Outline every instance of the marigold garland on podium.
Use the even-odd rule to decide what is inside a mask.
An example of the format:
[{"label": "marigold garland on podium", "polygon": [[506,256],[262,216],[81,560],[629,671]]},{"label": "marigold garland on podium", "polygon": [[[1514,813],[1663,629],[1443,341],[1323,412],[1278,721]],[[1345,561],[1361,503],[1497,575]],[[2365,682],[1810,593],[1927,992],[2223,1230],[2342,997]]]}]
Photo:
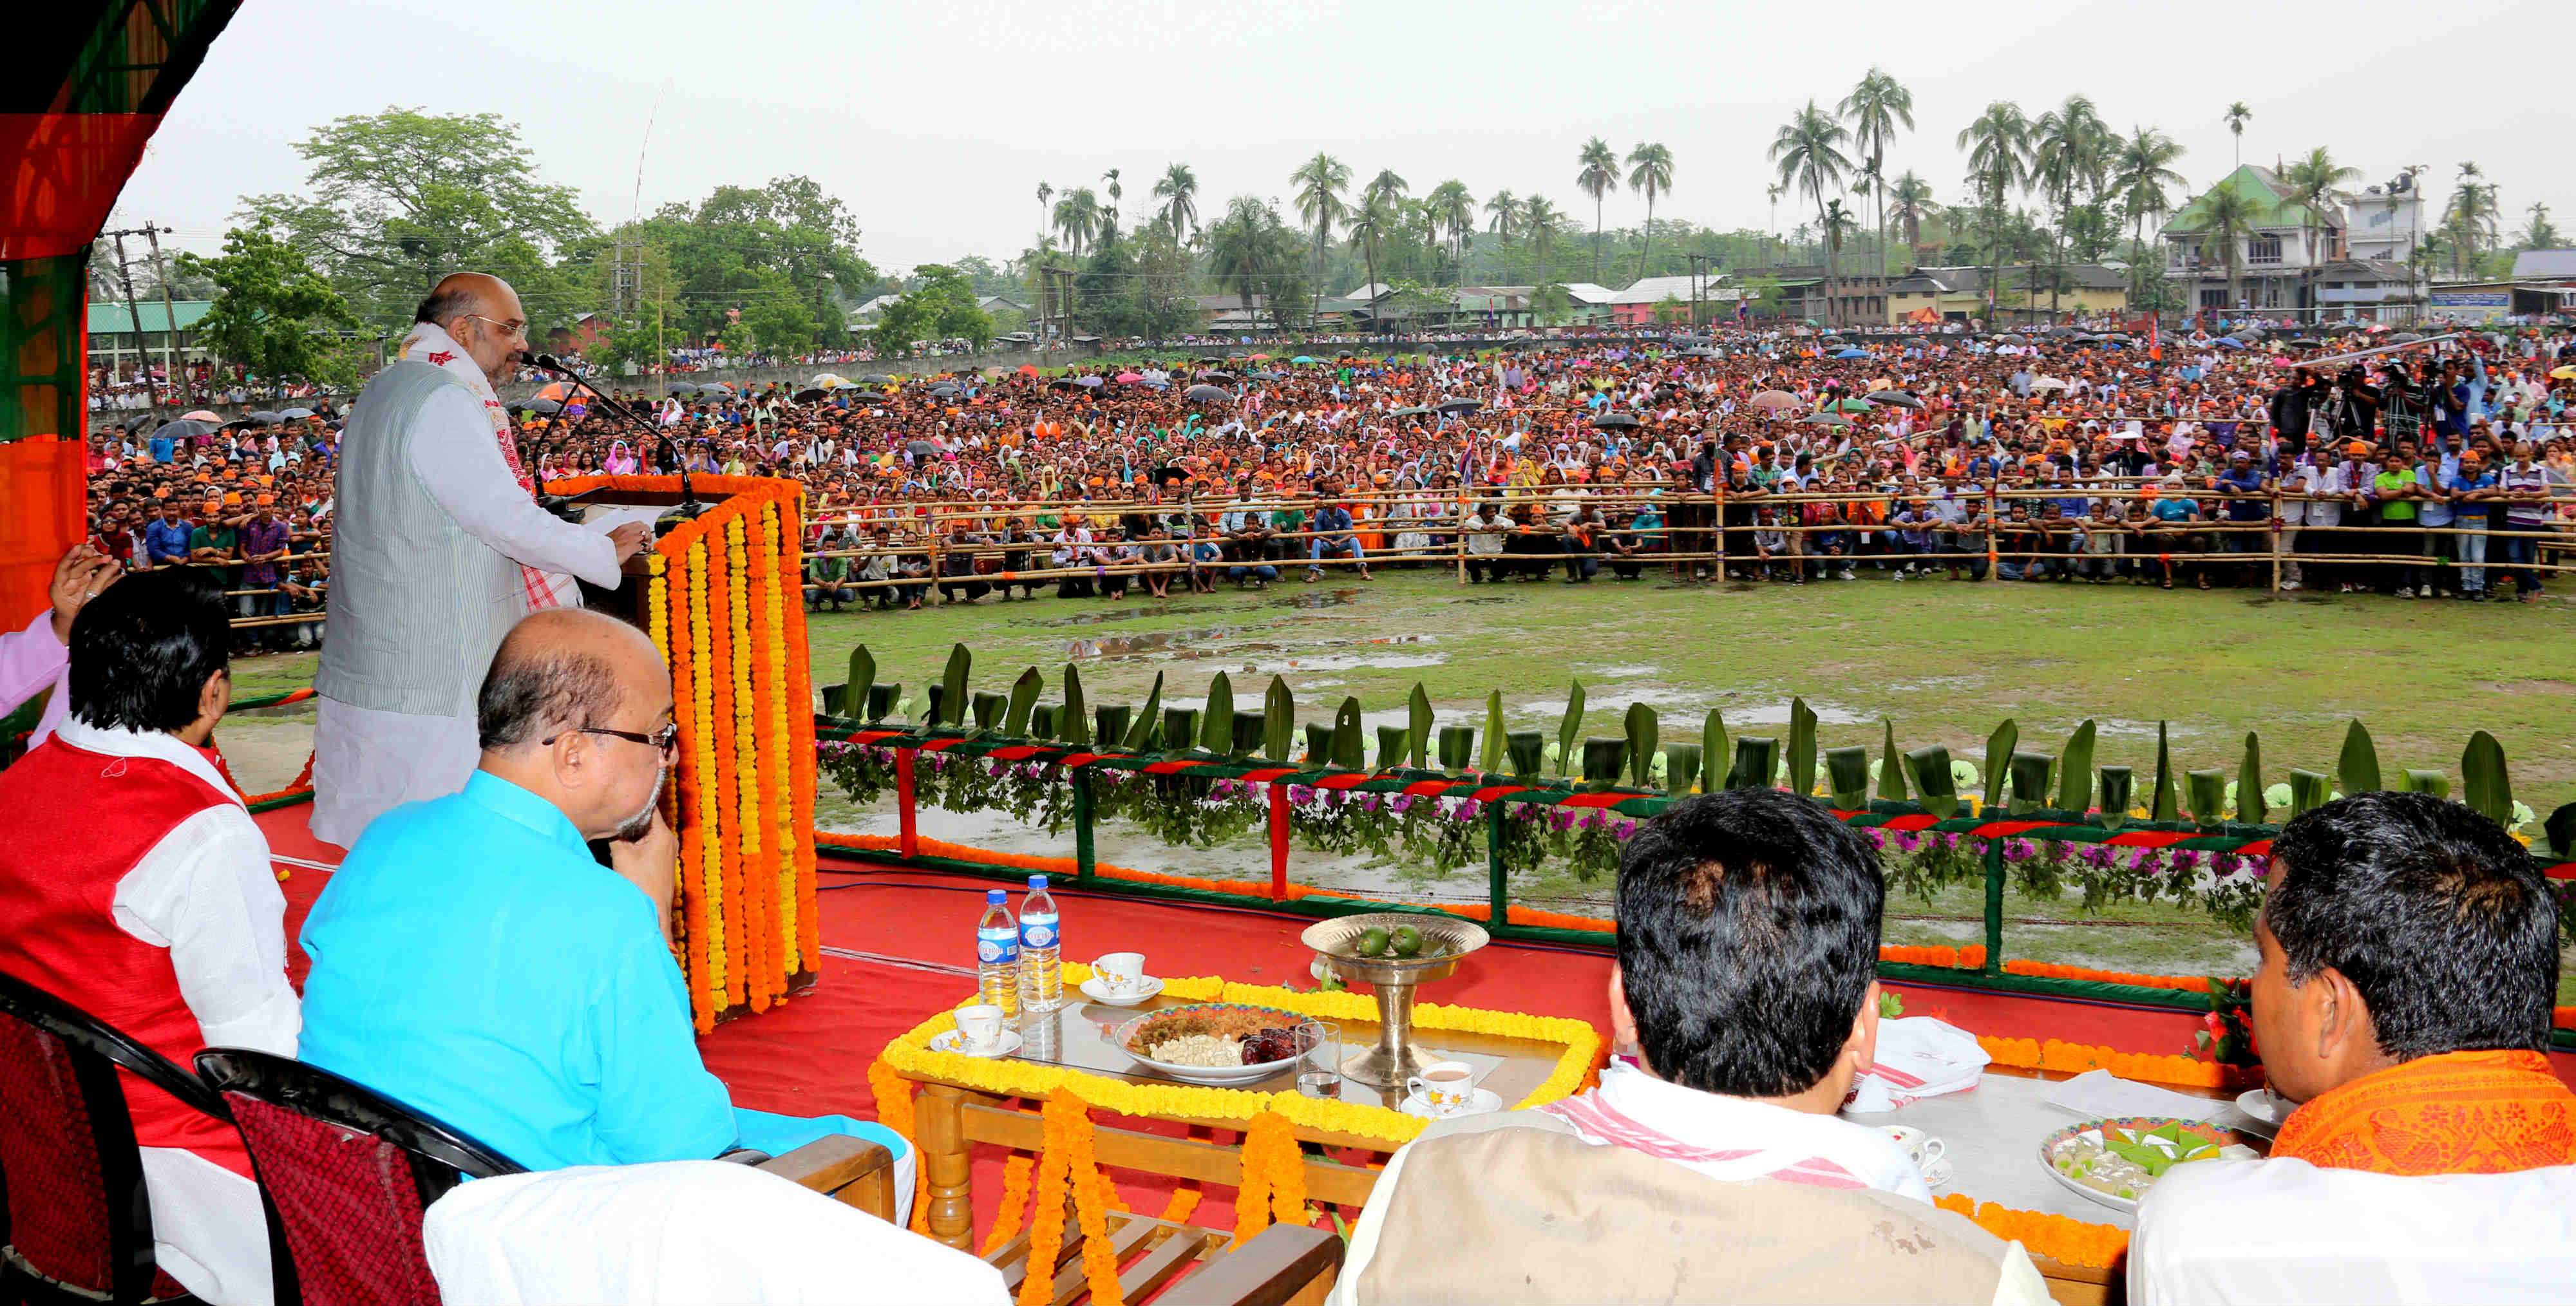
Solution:
[{"label": "marigold garland on podium", "polygon": [[[692,478],[703,514],[669,527],[631,579],[626,612],[648,630],[672,669],[680,748],[663,806],[681,843],[673,936],[700,1032],[736,1016],[763,1011],[814,984],[820,960],[812,819],[816,787],[813,714],[801,583],[802,485],[787,479],[707,476]],[[549,491],[580,498],[592,511],[680,504],[678,478],[621,475],[552,482]]]}]

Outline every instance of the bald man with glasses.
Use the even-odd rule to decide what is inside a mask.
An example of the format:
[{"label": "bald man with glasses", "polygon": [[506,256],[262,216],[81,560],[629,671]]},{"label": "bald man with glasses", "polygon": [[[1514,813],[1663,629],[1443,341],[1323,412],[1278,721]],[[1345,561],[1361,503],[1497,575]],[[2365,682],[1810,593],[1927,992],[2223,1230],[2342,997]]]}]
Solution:
[{"label": "bald man with glasses", "polygon": [[457,273],[442,279],[423,302],[394,362],[371,379],[354,404],[334,474],[336,529],[330,564],[331,630],[314,683],[321,701],[315,739],[313,834],[326,842],[349,848],[372,819],[401,803],[453,794],[474,770],[478,754],[473,695],[505,633],[531,612],[581,603],[576,578],[614,587],[622,563],[649,542],[646,526],[630,523],[607,535],[562,521],[539,508],[494,386],[510,375],[527,348],[526,312],[509,284],[482,273]]}]

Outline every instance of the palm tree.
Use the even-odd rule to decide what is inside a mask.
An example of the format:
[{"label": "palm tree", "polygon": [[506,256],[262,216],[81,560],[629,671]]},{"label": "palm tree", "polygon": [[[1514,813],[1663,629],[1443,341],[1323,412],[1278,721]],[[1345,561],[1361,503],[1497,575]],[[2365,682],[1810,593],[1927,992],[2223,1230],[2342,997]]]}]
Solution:
[{"label": "palm tree", "polygon": [[1372,187],[1365,192],[1359,206],[1349,215],[1347,229],[1351,243],[1362,250],[1368,268],[1369,298],[1372,326],[1378,325],[1376,307],[1384,297],[1384,288],[1379,284],[1377,270],[1377,250],[1381,237],[1396,226],[1400,219],[1393,196],[1383,197]]},{"label": "palm tree", "polygon": [[1888,196],[1896,202],[1892,216],[1906,235],[1910,262],[1913,250],[1921,244],[1921,223],[1928,214],[1933,194],[1932,186],[1909,169],[1891,182]]},{"label": "palm tree", "polygon": [[[1839,184],[1852,161],[1838,148],[1850,138],[1848,130],[1811,100],[1791,121],[1779,128],[1768,154],[1777,165],[1780,183],[1805,191],[1821,216],[1826,213],[1825,188]],[[1828,259],[1824,286],[1828,326],[1832,318],[1833,266]]]},{"label": "palm tree", "polygon": [[1589,140],[1579,154],[1580,169],[1576,181],[1577,188],[1596,200],[1596,226],[1594,248],[1594,284],[1600,281],[1600,249],[1602,218],[1601,210],[1604,196],[1618,188],[1618,159],[1615,151],[1597,136]]},{"label": "palm tree", "polygon": [[1654,206],[1657,198],[1671,189],[1674,163],[1670,150],[1660,143],[1641,142],[1631,152],[1626,160],[1631,170],[1627,180],[1630,189],[1644,193],[1647,205],[1647,216],[1641,247],[1639,278],[1647,276],[1651,241]]},{"label": "palm tree", "polygon": [[2318,146],[2286,166],[2280,176],[2302,208],[2302,222],[2304,265],[2302,272],[2304,306],[2316,310],[2314,283],[2318,267],[2317,237],[2324,208],[2333,201],[2337,189],[2362,177],[2360,170],[2335,163],[2326,147]]},{"label": "palm tree", "polygon": [[[2076,206],[2078,193],[2091,194],[2100,190],[2107,160],[2107,131],[2088,97],[2071,94],[2059,108],[2045,112],[2032,125],[2031,175],[2056,213],[2050,247],[2058,252],[2057,265],[2064,266],[2063,244],[2068,213]],[[2052,313],[2057,312],[2060,277],[2051,277]]]},{"label": "palm tree", "polygon": [[[1247,313],[1256,292],[1265,287],[1275,289],[1287,282],[1302,251],[1302,243],[1284,224],[1274,207],[1248,194],[1230,200],[1225,215],[1206,229],[1210,274],[1222,285],[1230,283]],[[1285,328],[1281,310],[1281,294],[1268,294],[1273,320]]]},{"label": "palm tree", "polygon": [[1874,66],[1837,107],[1840,115],[1851,122],[1853,146],[1864,159],[1863,174],[1872,180],[1871,191],[1879,196],[1878,232],[1880,241],[1879,272],[1885,272],[1884,246],[1887,217],[1886,192],[1879,180],[1883,175],[1884,154],[1899,125],[1908,131],[1915,127],[1911,91]]},{"label": "palm tree", "polygon": [[1425,197],[1425,212],[1436,230],[1445,232],[1455,245],[1459,285],[1464,283],[1466,241],[1475,229],[1476,204],[1462,182],[1451,178],[1439,184]]},{"label": "palm tree", "polygon": [[2555,249],[2563,239],[2550,220],[2550,209],[2546,203],[2535,201],[2526,210],[2530,222],[2518,240],[2524,249]]},{"label": "palm tree", "polygon": [[1776,242],[1778,238],[1777,219],[1777,205],[1780,198],[1790,189],[1785,181],[1765,185],[1765,192],[1769,202],[1770,216],[1766,236],[1766,248],[1772,254],[1770,266],[1777,266]]},{"label": "palm tree", "polygon": [[1988,229],[1989,267],[1985,282],[1987,289],[1988,321],[1992,320],[2002,232],[2004,196],[2008,190],[2027,187],[2031,126],[2017,105],[2009,101],[1996,101],[1956,137],[1956,147],[1969,151],[1969,172],[1985,212]]},{"label": "palm tree", "polygon": [[1530,238],[1537,253],[1544,264],[1559,226],[1565,221],[1566,215],[1556,209],[1551,201],[1542,196],[1534,195],[1523,201],[1519,225],[1523,234]]},{"label": "palm tree", "polygon": [[1169,164],[1165,175],[1155,183],[1152,193],[1165,202],[1159,218],[1169,230],[1175,241],[1185,239],[1198,225],[1194,198],[1198,183],[1191,168],[1186,163]]},{"label": "palm tree", "polygon": [[1036,192],[1038,202],[1041,208],[1041,240],[1048,227],[1048,203],[1054,192],[1050,184],[1042,180],[1038,185]]},{"label": "palm tree", "polygon": [[2201,264],[2205,268],[2212,259],[2213,250],[2226,269],[2226,303],[2230,312],[2237,303],[2247,240],[2255,235],[2256,212],[2252,203],[2232,184],[2220,184],[2199,201],[2200,215],[2193,231],[2200,238]]},{"label": "palm tree", "polygon": [[1485,204],[1484,209],[1490,216],[1489,230],[1496,233],[1507,246],[1522,231],[1520,202],[1510,190],[1496,192]]},{"label": "palm tree", "polygon": [[2249,107],[2242,100],[2231,103],[2224,115],[2224,121],[2235,138],[2235,167],[2241,167],[2241,139],[2246,125],[2253,115]]},{"label": "palm tree", "polygon": [[2483,238],[2492,234],[2493,220],[2496,215],[2494,186],[2481,184],[2482,168],[2474,161],[2463,161],[2459,166],[2459,182],[2450,203],[2448,222],[2454,233],[2454,276],[2465,275],[2469,267],[2473,266]]},{"label": "palm tree", "polygon": [[2181,187],[2185,180],[2171,166],[2185,150],[2161,131],[2137,125],[2130,137],[2120,142],[2113,165],[2112,190],[2120,199],[2125,213],[2133,222],[2132,272],[2133,294],[2142,281],[2146,259],[2142,225],[2148,216],[2170,212],[2172,202],[2164,187]]},{"label": "palm tree", "polygon": [[1121,169],[1113,168],[1106,171],[1103,176],[1109,201],[1105,211],[1108,234],[1114,234],[1118,230],[1120,219],[1119,203],[1123,196],[1123,190],[1120,181]]},{"label": "palm tree", "polygon": [[[1856,225],[1856,215],[1846,211],[1842,201],[1838,198],[1829,202],[1820,218],[1820,232],[1825,248],[1827,273],[1826,282],[1830,292],[1835,280],[1835,266],[1841,249]],[[1832,324],[1838,315],[1833,311],[1834,300],[1828,298],[1827,324]]]},{"label": "palm tree", "polygon": [[1062,234],[1068,253],[1079,256],[1095,245],[1095,237],[1110,229],[1108,213],[1102,209],[1094,192],[1089,188],[1079,188],[1063,194],[1056,204],[1054,212],[1054,228]]},{"label": "palm tree", "polygon": [[1330,237],[1333,224],[1348,215],[1348,206],[1343,197],[1351,178],[1351,168],[1328,154],[1320,152],[1291,174],[1291,182],[1298,187],[1295,198],[1301,217],[1313,234],[1313,249],[1316,266],[1315,303],[1319,312],[1322,284],[1324,248]]}]

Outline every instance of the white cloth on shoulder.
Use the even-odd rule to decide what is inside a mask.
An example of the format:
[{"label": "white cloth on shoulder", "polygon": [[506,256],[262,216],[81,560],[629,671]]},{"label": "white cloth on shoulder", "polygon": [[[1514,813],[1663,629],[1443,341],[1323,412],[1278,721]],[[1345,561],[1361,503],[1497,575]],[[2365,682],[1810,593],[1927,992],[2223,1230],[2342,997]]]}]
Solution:
[{"label": "white cloth on shoulder", "polygon": [[423,1222],[427,1258],[445,1300],[477,1306],[548,1306],[608,1302],[634,1306],[798,1306],[832,1304],[1004,1306],[1011,1298],[996,1267],[748,1165],[708,1160],[575,1168],[478,1180],[461,1185],[432,1205]]},{"label": "white cloth on shoulder", "polygon": [[2212,1161],[2177,1167],[2159,1180],[2142,1204],[2128,1258],[2128,1299],[2137,1306],[2209,1306],[2300,1301],[2356,1306],[2466,1302],[2501,1304],[2566,1302],[2576,1281],[2576,1165],[2488,1175],[2395,1176],[2283,1160]]},{"label": "white cloth on shoulder", "polygon": [[1873,1068],[1856,1078],[1845,1111],[1871,1113],[1892,1111],[1917,1099],[1974,1089],[1991,1058],[1970,1033],[1932,1017],[1908,1017],[1880,1021]]}]

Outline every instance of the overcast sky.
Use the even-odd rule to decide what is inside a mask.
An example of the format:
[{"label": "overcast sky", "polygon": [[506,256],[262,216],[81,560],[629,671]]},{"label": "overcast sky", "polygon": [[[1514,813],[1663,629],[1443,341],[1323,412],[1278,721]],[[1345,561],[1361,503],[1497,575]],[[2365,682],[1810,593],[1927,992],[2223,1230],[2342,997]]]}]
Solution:
[{"label": "overcast sky", "polygon": [[[2576,32],[2576,7],[2563,0],[2355,0],[2166,8],[2111,2],[1594,3],[1562,4],[1155,0],[952,0],[906,5],[626,0],[603,6],[361,0],[248,0],[160,131],[118,205],[116,226],[150,218],[177,228],[181,247],[212,250],[244,194],[300,187],[296,142],[330,118],[402,105],[443,113],[496,112],[519,125],[547,180],[572,185],[603,225],[634,210],[640,153],[642,209],[788,173],[808,173],[856,211],[867,257],[887,272],[960,255],[1013,256],[1036,237],[1038,182],[1099,188],[1106,169],[1121,168],[1131,226],[1167,163],[1191,164],[1208,218],[1238,193],[1285,200],[1290,170],[1320,149],[1338,156],[1363,180],[1391,166],[1420,193],[1455,176],[1482,202],[1495,189],[1540,193],[1589,222],[1593,205],[1573,186],[1578,148],[1596,134],[1621,151],[1658,140],[1675,156],[1674,186],[1658,213],[1720,228],[1766,226],[1767,147],[1778,126],[1811,97],[1829,110],[1873,64],[1913,90],[1917,127],[1890,150],[1888,173],[1917,170],[1944,203],[1963,199],[1957,133],[1993,98],[2015,98],[2031,116],[2080,91],[2115,129],[2161,127],[2189,150],[2178,166],[2195,190],[2233,166],[2223,110],[2239,98],[2253,109],[2242,157],[2265,165],[2321,144],[2376,183],[2417,162],[2438,198],[2471,159],[2498,185],[2508,241],[2540,199],[2563,228],[2576,226],[2576,176],[2563,56]],[[1605,207],[1611,226],[1638,222],[1643,200],[1623,189]]]}]

